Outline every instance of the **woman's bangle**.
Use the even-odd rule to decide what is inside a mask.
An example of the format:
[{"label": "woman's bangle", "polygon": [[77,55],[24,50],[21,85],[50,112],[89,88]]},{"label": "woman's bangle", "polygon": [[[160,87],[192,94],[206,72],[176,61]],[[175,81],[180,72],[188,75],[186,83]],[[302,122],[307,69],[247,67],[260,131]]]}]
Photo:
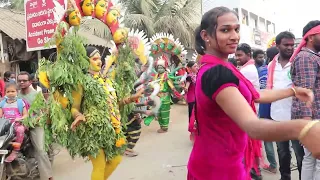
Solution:
[{"label": "woman's bangle", "polygon": [[296,91],[294,87],[291,87],[291,89],[294,93],[294,96],[296,96]]},{"label": "woman's bangle", "polygon": [[301,131],[298,138],[300,141],[305,137],[312,127],[318,123],[319,123],[319,120],[316,120],[308,122],[307,126],[306,124],[305,126]]}]

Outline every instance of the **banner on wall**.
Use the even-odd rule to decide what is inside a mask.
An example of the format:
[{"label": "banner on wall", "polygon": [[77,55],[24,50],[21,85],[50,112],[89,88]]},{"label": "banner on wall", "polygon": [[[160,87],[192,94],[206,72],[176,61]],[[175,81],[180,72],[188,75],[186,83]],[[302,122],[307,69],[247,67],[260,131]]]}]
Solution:
[{"label": "banner on wall", "polygon": [[[45,44],[50,40],[54,33],[58,22],[56,21],[53,13],[55,12],[55,5],[53,1],[43,0],[24,0],[25,10],[25,15],[26,37],[26,41],[27,51],[34,51],[46,49]],[[66,10],[67,0],[55,0],[59,2]],[[55,48],[55,46],[51,46],[50,48]]]},{"label": "banner on wall", "polygon": [[261,34],[260,30],[256,29],[253,29],[253,33],[254,41],[255,45],[261,45]]}]

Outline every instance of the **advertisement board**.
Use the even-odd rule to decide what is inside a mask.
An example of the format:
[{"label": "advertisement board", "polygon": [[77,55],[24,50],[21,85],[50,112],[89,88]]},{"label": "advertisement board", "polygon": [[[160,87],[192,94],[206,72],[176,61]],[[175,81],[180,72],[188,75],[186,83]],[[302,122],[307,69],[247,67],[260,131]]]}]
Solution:
[{"label": "advertisement board", "polygon": [[[26,41],[27,51],[33,51],[46,49],[45,45],[51,38],[55,31],[57,23],[54,17],[55,7],[53,1],[43,0],[24,0],[25,10],[25,14],[26,36]],[[65,0],[55,0],[58,2],[66,9],[66,4],[67,4]],[[54,48],[54,46],[50,46],[52,47],[47,48]]]}]

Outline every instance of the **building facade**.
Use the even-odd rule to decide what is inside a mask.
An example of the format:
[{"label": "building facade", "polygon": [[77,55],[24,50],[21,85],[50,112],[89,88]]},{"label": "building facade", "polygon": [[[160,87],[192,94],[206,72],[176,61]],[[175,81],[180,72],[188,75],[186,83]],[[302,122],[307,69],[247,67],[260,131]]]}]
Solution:
[{"label": "building facade", "polygon": [[202,0],[202,15],[206,12],[215,7],[224,6],[234,10],[238,14],[241,25],[240,36],[241,36],[240,43],[246,43],[250,45],[254,49],[259,49],[266,50],[268,43],[275,35],[276,30],[275,21],[276,15],[273,9],[271,4],[266,0],[206,0]]}]

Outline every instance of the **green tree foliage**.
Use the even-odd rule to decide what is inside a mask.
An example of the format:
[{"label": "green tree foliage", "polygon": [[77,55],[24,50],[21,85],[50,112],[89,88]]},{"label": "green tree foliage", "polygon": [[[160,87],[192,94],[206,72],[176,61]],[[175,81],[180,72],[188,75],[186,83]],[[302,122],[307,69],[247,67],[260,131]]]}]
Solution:
[{"label": "green tree foliage", "polygon": [[144,30],[148,35],[150,37],[156,33],[163,32],[173,34],[175,38],[179,38],[182,44],[188,47],[193,47],[194,41],[194,31],[200,21],[201,15],[201,0],[132,0],[128,1],[126,0],[122,0],[123,5],[126,9],[125,24],[127,27],[135,29]]},{"label": "green tree foliage", "polygon": [[4,7],[10,8],[11,9],[20,11],[24,11],[24,0],[0,0],[0,4],[4,4]]}]

